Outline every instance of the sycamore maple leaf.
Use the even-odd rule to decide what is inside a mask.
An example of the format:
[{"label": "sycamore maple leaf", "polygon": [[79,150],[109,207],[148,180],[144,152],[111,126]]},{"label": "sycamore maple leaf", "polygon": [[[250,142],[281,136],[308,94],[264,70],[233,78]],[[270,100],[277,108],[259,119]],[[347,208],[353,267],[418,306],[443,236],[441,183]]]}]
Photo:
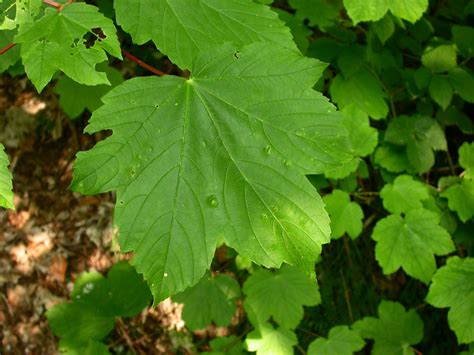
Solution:
[{"label": "sycamore maple leaf", "polygon": [[95,112],[86,130],[90,133],[112,128],[114,134],[88,152],[79,154],[75,168],[73,188],[89,195],[116,189],[118,202],[115,212],[115,223],[119,226],[122,251],[135,251],[135,265],[149,282],[156,301],[196,283],[210,265],[219,235],[242,255],[259,264],[269,267],[279,267],[283,261],[295,265],[310,273],[322,244],[329,242],[329,220],[321,199],[305,177],[304,173],[321,173],[353,158],[344,152],[345,131],[334,107],[320,94],[311,89],[324,67],[318,61],[304,58],[296,52],[269,44],[256,43],[240,50],[228,45],[202,55],[194,64],[192,77],[188,80],[171,76],[132,79],[114,89],[104,97],[104,105]]}]

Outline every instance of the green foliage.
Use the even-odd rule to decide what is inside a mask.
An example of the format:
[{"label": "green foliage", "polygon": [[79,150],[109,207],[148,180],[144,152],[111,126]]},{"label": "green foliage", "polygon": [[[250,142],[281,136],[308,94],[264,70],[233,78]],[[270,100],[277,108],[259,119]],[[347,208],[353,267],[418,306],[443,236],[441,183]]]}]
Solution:
[{"label": "green foliage", "polygon": [[339,73],[332,83],[330,90],[332,99],[342,108],[352,104],[356,105],[359,109],[366,113],[372,118],[377,119],[381,119],[386,117],[388,113],[388,106],[385,100],[386,95],[380,82],[371,72],[364,68],[347,77]]},{"label": "green foliage", "polygon": [[474,77],[472,73],[466,69],[458,67],[449,70],[448,77],[455,92],[464,100],[471,103],[474,103]]},{"label": "green foliage", "polygon": [[474,324],[474,258],[466,258],[452,257],[447,260],[447,264],[439,269],[434,276],[426,300],[432,305],[436,307],[450,307],[448,314],[448,321],[451,328],[456,333],[459,343],[469,343],[474,341],[474,329],[472,325]]},{"label": "green foliage", "polygon": [[402,19],[405,19],[411,22],[416,22],[422,15],[428,7],[428,0],[366,0],[368,1],[360,0],[344,0],[344,5],[355,24],[362,21],[375,21],[379,20],[390,10],[392,14]]},{"label": "green foliage", "polygon": [[183,319],[186,323],[187,327],[192,330],[204,328],[213,321],[217,326],[223,327],[229,325],[236,308],[235,300],[240,297],[240,287],[237,281],[231,277],[226,275],[219,275],[215,277],[210,277],[206,275],[198,284],[173,297],[173,301],[184,304]]},{"label": "green foliage", "polygon": [[40,0],[2,0],[0,3],[0,30],[13,30],[18,26],[26,23],[31,22],[39,15],[41,9],[42,1]]},{"label": "green foliage", "polygon": [[113,68],[99,64],[97,69],[100,69],[105,73],[111,85],[105,85],[89,86],[77,83],[77,82],[65,76],[60,77],[54,89],[54,91],[58,94],[61,107],[70,118],[74,119],[80,116],[86,109],[92,112],[99,108],[102,104],[101,98],[113,88],[123,82],[123,78],[120,72]]},{"label": "green foliage", "polygon": [[341,9],[341,5],[338,1],[316,0],[290,0],[289,3],[292,8],[296,9],[296,16],[301,19],[308,19],[311,26],[316,26],[324,29],[328,27],[333,26],[337,23]]},{"label": "green foliage", "polygon": [[239,338],[235,336],[229,336],[227,337],[218,337],[209,342],[212,349],[212,351],[208,352],[202,352],[201,355],[239,355],[243,354],[243,345]]},{"label": "green foliage", "polygon": [[96,65],[107,60],[106,52],[114,56],[121,58],[120,46],[116,36],[116,31],[112,21],[99,13],[96,7],[82,3],[74,3],[65,7],[63,11],[60,12],[47,8],[45,16],[33,23],[28,23],[21,26],[15,41],[22,44],[21,49],[21,55],[28,77],[40,92],[49,83],[56,72],[60,70],[72,79],[80,84],[90,85],[109,84],[106,73],[96,71]]},{"label": "green foliage", "polygon": [[460,179],[441,193],[441,196],[447,198],[448,202],[449,208],[457,213],[461,221],[466,222],[474,216],[474,180]]},{"label": "green foliage", "polygon": [[[440,185],[447,185],[447,187],[441,194],[441,196],[447,198],[448,202],[449,208],[457,213],[462,222],[466,222],[474,216],[474,177],[472,172],[474,169],[474,143],[469,144],[466,142],[459,148],[459,162],[461,167],[465,169],[461,179],[449,179],[440,180]],[[446,186],[440,186],[444,188]]]},{"label": "green foliage", "polygon": [[150,303],[151,295],[145,282],[128,263],[122,262],[113,266],[106,278],[97,273],[83,274],[76,283],[72,295],[72,302],[59,304],[50,309],[47,313],[48,322],[52,330],[60,339],[60,348],[63,353],[80,354],[86,353],[95,354],[107,354],[106,348],[100,343],[111,331],[114,327],[116,317],[129,317],[138,314]]},{"label": "green foliage", "polygon": [[396,302],[382,301],[378,308],[378,318],[370,317],[366,317],[356,322],[353,327],[364,339],[374,339],[374,346],[371,353],[375,355],[390,354],[399,354],[403,355],[415,353],[410,346],[419,343],[423,337],[423,321],[415,310],[406,311],[402,305]]},{"label": "green foliage", "polygon": [[385,274],[390,274],[402,267],[408,275],[418,279],[427,284],[436,270],[436,263],[434,255],[444,255],[456,250],[448,232],[439,225],[439,216],[430,211],[422,209],[415,209],[407,212],[404,217],[394,215],[384,218],[377,222],[373,232],[372,237],[377,243],[375,250],[376,259],[382,267]]},{"label": "green foliage", "polygon": [[5,208],[14,209],[13,199],[12,184],[12,177],[11,173],[8,168],[9,164],[8,156],[6,154],[4,150],[4,146],[0,143],[0,206]]},{"label": "green foliage", "polygon": [[474,178],[474,143],[470,143],[465,142],[459,149],[458,154],[459,152],[459,162],[460,166],[464,168],[464,178],[473,180]]},{"label": "green foliage", "polygon": [[261,325],[271,318],[282,327],[292,329],[296,327],[303,317],[303,305],[309,306],[318,305],[321,301],[317,283],[295,267],[285,265],[279,270],[273,273],[268,270],[261,269],[252,274],[247,280],[242,288],[246,296],[244,305],[251,321],[255,325]]},{"label": "green foliage", "polygon": [[423,173],[429,170],[434,165],[435,161],[434,151],[439,150],[447,150],[447,144],[444,132],[437,122],[431,118],[423,116],[401,116],[390,122],[385,134],[385,142],[405,148],[405,153],[408,159],[409,167],[402,170],[412,170],[419,173]]},{"label": "green foliage", "polygon": [[[15,47],[2,55],[0,62],[0,72],[3,72],[16,63],[20,58],[20,47]],[[0,48],[3,48],[12,43],[16,31],[0,31]]]},{"label": "green foliage", "polygon": [[349,194],[344,191],[338,190],[333,190],[333,192],[329,195],[324,196],[323,200],[331,220],[331,229],[332,233],[331,237],[334,239],[340,238],[346,233],[352,238],[354,239],[358,237],[362,231],[363,227],[363,219],[364,215],[361,206],[355,202],[351,202]]},{"label": "green foliage", "polygon": [[432,72],[437,73],[445,72],[456,67],[457,63],[457,55],[455,47],[452,45],[441,45],[436,47],[429,49],[424,53],[422,57],[422,61],[423,65],[432,70]]},{"label": "green foliage", "polygon": [[296,335],[291,331],[282,327],[276,328],[267,323],[263,323],[259,327],[248,334],[245,341],[246,350],[254,352],[258,355],[276,354],[283,355],[293,355],[294,353],[293,348],[298,342]]},{"label": "green foliage", "polygon": [[394,214],[398,214],[405,213],[413,209],[419,209],[423,207],[422,201],[428,199],[429,195],[427,187],[422,183],[413,179],[410,175],[400,175],[394,180],[393,184],[386,184],[379,193],[383,201],[384,208]]},{"label": "green foliage", "polygon": [[345,164],[336,167],[325,172],[326,177],[339,179],[344,178],[356,171],[359,166],[360,158],[367,156],[372,153],[377,145],[378,137],[377,129],[371,128],[369,118],[366,113],[353,104],[351,104],[342,110],[343,115],[342,122],[348,133],[348,138],[347,149],[354,157],[353,159]]},{"label": "green foliage", "polygon": [[350,329],[346,326],[336,326],[329,331],[328,338],[319,338],[311,343],[308,349],[308,355],[330,355],[334,354],[343,355],[350,355],[360,350],[364,347],[365,343],[358,333]]}]

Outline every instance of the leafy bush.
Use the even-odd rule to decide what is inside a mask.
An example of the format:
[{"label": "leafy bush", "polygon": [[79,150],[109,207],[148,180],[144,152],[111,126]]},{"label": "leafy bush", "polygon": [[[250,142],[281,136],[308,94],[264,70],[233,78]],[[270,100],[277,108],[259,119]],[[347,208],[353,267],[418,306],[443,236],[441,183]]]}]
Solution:
[{"label": "leafy bush", "polygon": [[[375,354],[454,353],[474,348],[474,156],[473,129],[474,77],[471,71],[474,56],[473,1],[383,0],[286,0],[114,0],[113,9],[108,1],[72,2],[2,0],[0,69],[14,76],[25,73],[39,92],[51,84],[65,112],[72,120],[93,112],[85,131],[90,134],[109,130],[113,133],[90,150],[78,153],[71,188],[83,194],[116,193],[115,219],[122,253],[133,252],[132,267],[125,263],[116,264],[105,278],[97,274],[85,274],[76,283],[70,302],[54,306],[47,315],[52,330],[60,339],[60,348],[67,353],[108,353],[103,340],[113,328],[116,317],[131,317],[143,310],[153,297],[155,304],[168,297],[184,305],[183,318],[189,330],[203,329],[208,325],[229,326],[242,299],[247,319],[234,324],[232,336],[213,339],[205,348],[213,354],[241,354],[244,349],[262,354],[290,354],[296,345],[310,354],[349,354],[367,348]],[[0,206],[14,208],[8,161],[2,145],[0,152]],[[119,63],[122,55],[153,74],[124,79]],[[141,61],[125,49],[151,57],[177,75],[168,74]],[[226,245],[225,265],[213,259],[217,247]]]}]

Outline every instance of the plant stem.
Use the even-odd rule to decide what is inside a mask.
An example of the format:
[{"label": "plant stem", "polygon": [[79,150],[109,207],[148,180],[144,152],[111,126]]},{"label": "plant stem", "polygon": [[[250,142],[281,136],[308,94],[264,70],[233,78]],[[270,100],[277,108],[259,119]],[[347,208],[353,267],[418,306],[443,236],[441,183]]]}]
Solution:
[{"label": "plant stem", "polygon": [[0,51],[0,55],[6,54],[5,53],[16,45],[16,43],[12,43],[6,46],[2,49]]},{"label": "plant stem", "polygon": [[159,70],[144,62],[127,51],[123,49],[122,50],[123,55],[143,68],[155,74],[155,75],[162,76],[167,75],[167,74]]},{"label": "plant stem", "polygon": [[63,5],[55,1],[49,0],[43,0],[43,3],[54,7],[59,10],[62,6]]},{"label": "plant stem", "polygon": [[342,281],[344,290],[344,296],[345,298],[349,316],[352,323],[354,322],[353,314],[351,304],[350,299],[345,280],[342,270],[341,269],[339,270],[341,277]]}]

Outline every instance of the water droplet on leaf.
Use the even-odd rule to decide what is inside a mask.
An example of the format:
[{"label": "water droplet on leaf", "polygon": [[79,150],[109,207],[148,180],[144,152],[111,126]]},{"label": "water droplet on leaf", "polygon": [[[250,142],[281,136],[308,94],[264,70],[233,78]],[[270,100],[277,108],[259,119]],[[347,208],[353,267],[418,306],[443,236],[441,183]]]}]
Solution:
[{"label": "water droplet on leaf", "polygon": [[272,150],[271,146],[267,146],[264,148],[264,152],[267,156],[268,155],[271,153],[271,148]]},{"label": "water droplet on leaf", "polygon": [[219,203],[218,202],[217,198],[214,196],[210,196],[208,199],[208,204],[212,207],[217,207]]}]

